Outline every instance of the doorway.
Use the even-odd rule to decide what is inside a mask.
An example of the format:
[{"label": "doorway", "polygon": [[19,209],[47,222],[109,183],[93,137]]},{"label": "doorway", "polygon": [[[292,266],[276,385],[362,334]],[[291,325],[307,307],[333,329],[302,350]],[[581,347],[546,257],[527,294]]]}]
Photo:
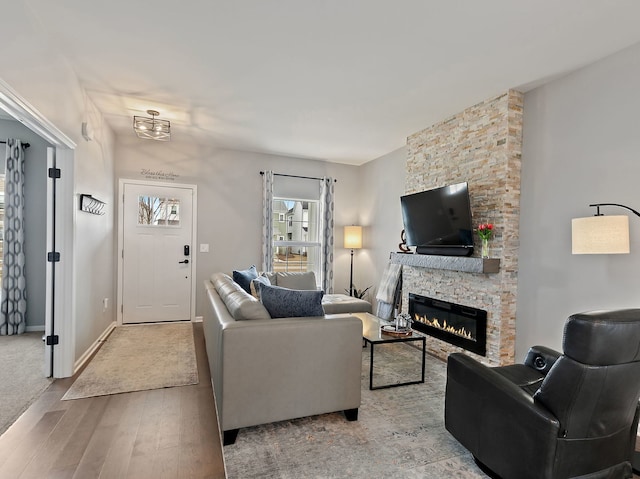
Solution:
[{"label": "doorway", "polygon": [[[7,322],[14,327],[3,326],[0,339],[8,338],[17,333],[28,335],[32,341],[25,341],[25,358],[32,358],[31,348],[36,347],[41,350],[42,356],[38,364],[8,365],[4,374],[20,374],[35,367],[42,376],[53,377],[53,344],[49,348],[43,337],[48,336],[53,329],[51,309],[53,279],[53,265],[47,262],[47,253],[52,251],[53,229],[55,222],[55,199],[52,184],[55,180],[48,177],[47,172],[55,166],[55,148],[21,123],[7,116],[0,118],[0,169],[2,187],[0,193],[0,228],[5,232],[0,234],[2,260],[0,266],[9,277],[6,283],[9,300]],[[20,140],[21,148],[4,148],[10,137]],[[4,255],[8,255],[9,265],[2,266]],[[10,150],[12,159],[8,162],[5,157]],[[10,214],[10,218],[3,218],[6,211]],[[2,341],[0,346],[4,346],[9,341]],[[2,355],[6,360],[7,348]],[[5,227],[5,220],[10,224]]]},{"label": "doorway", "polygon": [[[51,184],[56,180],[46,174],[55,166],[55,148],[39,135],[9,115],[2,114],[0,118],[0,149],[3,184],[5,174],[9,174],[8,183],[18,181],[16,186],[3,187],[0,202],[0,215],[4,215],[4,199],[10,204],[21,205],[25,215],[19,215],[18,227],[13,221],[13,228],[2,241],[2,247],[13,250],[13,265],[20,265],[21,274],[10,282],[19,292],[10,292],[8,297],[20,297],[24,304],[24,309],[19,306],[21,312],[25,315],[24,332],[20,334],[12,334],[23,330],[16,328],[3,330],[9,335],[0,336],[0,357],[4,366],[0,374],[0,396],[3,400],[0,416],[0,434],[6,430],[19,416],[51,383],[55,367],[53,338],[54,334],[53,312],[55,307],[53,264],[47,261],[47,252],[56,251],[52,246],[55,242],[53,225],[55,221],[55,195]],[[14,147],[11,161],[14,166],[8,172],[5,160],[5,143],[10,137],[22,140],[22,155],[16,156]],[[18,229],[24,233],[24,241],[12,243],[18,236]],[[13,200],[7,199],[11,195],[15,196]],[[19,208],[13,206],[14,212]]]},{"label": "doorway", "polygon": [[[50,241],[55,240],[55,251],[46,251],[54,254],[56,268],[40,275],[47,277],[47,282],[41,294],[47,294],[44,309],[45,323],[45,335],[50,337],[44,347],[45,369],[44,375],[59,378],[71,376],[74,369],[75,347],[75,339],[74,335],[75,317],[73,305],[74,294],[73,281],[73,258],[74,254],[73,231],[74,189],[74,150],[77,144],[32,107],[9,86],[0,79],[0,110],[6,113],[10,119],[17,120],[36,136],[26,138],[35,144],[36,137],[50,146],[41,156],[47,155],[47,172],[56,174],[55,206],[45,199],[38,210],[46,216],[46,233],[42,232],[42,238],[47,238],[47,247],[51,246]],[[54,207],[57,226],[54,231],[50,229],[51,225],[49,221],[52,217],[50,207]],[[50,193],[49,186],[45,184],[33,187]],[[49,256],[41,249],[37,249],[40,258]],[[50,178],[47,173],[44,178],[46,182]],[[53,317],[57,318],[57,323],[53,323]],[[55,173],[48,170],[53,166]],[[17,137],[24,137],[21,132]]]},{"label": "doorway", "polygon": [[193,320],[195,308],[195,255],[191,249],[196,236],[195,225],[196,186],[127,180],[120,180],[119,269],[119,324],[125,324]]}]

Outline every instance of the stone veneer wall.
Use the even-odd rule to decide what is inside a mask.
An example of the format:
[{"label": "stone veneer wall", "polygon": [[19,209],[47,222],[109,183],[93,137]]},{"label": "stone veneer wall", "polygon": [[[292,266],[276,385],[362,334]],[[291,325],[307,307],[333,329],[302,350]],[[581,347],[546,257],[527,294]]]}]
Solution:
[{"label": "stone veneer wall", "polygon": [[[410,136],[407,141],[407,177],[405,190],[407,194],[464,181],[468,182],[474,227],[479,223],[490,222],[495,225],[494,236],[490,242],[490,257],[500,258],[500,272],[495,274],[480,274],[403,266],[403,310],[407,309],[409,292],[487,310],[488,315],[486,359],[469,352],[487,364],[501,365],[514,362],[519,231],[520,177],[521,165],[523,94],[511,90],[506,93],[473,106],[454,116]],[[444,360],[449,353],[463,350],[429,336],[427,343],[428,351]],[[474,256],[480,256],[479,238],[474,234],[475,249]]]}]

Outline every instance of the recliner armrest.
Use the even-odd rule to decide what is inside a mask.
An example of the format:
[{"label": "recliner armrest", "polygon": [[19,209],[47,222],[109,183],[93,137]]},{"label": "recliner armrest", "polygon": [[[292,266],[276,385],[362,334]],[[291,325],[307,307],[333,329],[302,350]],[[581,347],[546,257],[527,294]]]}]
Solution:
[{"label": "recliner armrest", "polygon": [[524,420],[527,415],[533,420],[538,420],[549,425],[551,429],[559,428],[559,422],[548,409],[534,402],[533,398],[518,386],[491,368],[462,353],[454,353],[449,356],[447,372],[447,387],[449,391],[450,380],[464,384],[466,388],[481,392],[484,401],[492,397],[488,402],[495,404],[501,403],[509,407],[514,416]]},{"label": "recliner armrest", "polygon": [[524,362],[525,365],[534,369],[546,376],[549,371],[558,358],[562,355],[561,353],[545,346],[533,346],[529,350]]},{"label": "recliner armrest", "polygon": [[[548,477],[545,467],[553,462],[556,441],[560,427],[559,422],[550,411],[536,401],[518,386],[492,368],[484,365],[463,353],[453,353],[448,359],[445,405],[445,428],[478,459],[496,472],[502,472],[504,477],[520,477],[517,472],[511,474],[500,468],[509,467],[504,462],[504,457],[511,457],[518,468],[531,471],[530,477]],[[529,464],[528,457],[536,457],[536,464]],[[487,441],[487,436],[491,436],[492,441]]]}]

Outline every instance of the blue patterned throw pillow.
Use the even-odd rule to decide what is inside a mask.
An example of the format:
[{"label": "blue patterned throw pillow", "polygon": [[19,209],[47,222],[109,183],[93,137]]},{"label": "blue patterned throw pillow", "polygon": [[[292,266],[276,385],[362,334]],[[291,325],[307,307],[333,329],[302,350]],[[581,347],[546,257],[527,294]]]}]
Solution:
[{"label": "blue patterned throw pillow", "polygon": [[250,284],[252,280],[258,277],[257,271],[255,265],[251,265],[250,267],[245,270],[234,270],[232,273],[233,280],[241,286],[247,293],[251,294]]},{"label": "blue patterned throw pillow", "polygon": [[301,317],[320,316],[324,316],[324,310],[322,306],[322,299],[324,292],[321,290],[295,290],[259,283],[261,302],[267,310],[272,318]]}]

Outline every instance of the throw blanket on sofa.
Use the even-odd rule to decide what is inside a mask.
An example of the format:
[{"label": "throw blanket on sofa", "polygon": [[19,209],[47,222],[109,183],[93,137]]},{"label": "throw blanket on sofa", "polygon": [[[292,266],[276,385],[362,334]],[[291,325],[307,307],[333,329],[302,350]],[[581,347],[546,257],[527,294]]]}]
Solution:
[{"label": "throw blanket on sofa", "polygon": [[388,319],[392,316],[400,275],[402,270],[402,266],[398,264],[393,264],[389,263],[385,269],[376,295],[377,305],[376,316],[384,319]]}]

